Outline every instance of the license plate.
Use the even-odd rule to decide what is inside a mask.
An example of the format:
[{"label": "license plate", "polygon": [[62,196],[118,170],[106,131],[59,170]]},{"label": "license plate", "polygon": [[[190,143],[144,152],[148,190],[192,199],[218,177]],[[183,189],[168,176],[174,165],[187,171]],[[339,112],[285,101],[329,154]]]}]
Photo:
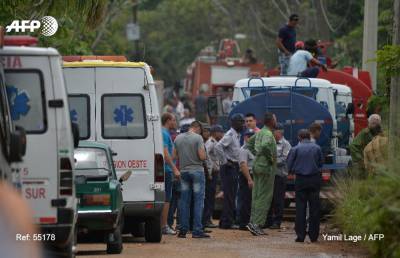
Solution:
[{"label": "license plate", "polygon": [[164,190],[164,184],[162,183],[153,183],[155,184],[150,184],[150,189],[155,190]]}]

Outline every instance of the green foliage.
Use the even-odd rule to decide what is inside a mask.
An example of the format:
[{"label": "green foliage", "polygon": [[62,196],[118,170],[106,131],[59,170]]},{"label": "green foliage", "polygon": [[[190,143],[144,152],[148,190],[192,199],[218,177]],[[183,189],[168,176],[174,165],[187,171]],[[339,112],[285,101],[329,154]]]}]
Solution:
[{"label": "green foliage", "polygon": [[5,0],[0,3],[0,6],[2,11],[0,15],[0,24],[7,24],[14,19],[25,20],[39,19],[44,16],[49,15],[53,16],[57,19],[61,18],[70,17],[74,19],[74,22],[83,22],[86,27],[91,28],[97,27],[101,21],[108,1],[106,0],[67,0],[63,1],[53,0],[44,1],[30,0]]},{"label": "green foliage", "polygon": [[391,76],[396,76],[400,75],[400,45],[386,45],[382,49],[377,51],[377,59],[376,59],[378,64],[385,72],[386,76],[390,77]]},{"label": "green foliage", "polygon": [[381,115],[383,119],[384,123],[388,125],[389,111],[389,100],[387,96],[377,95],[372,95],[369,99],[367,105],[367,112],[372,114],[373,113],[377,113]]},{"label": "green foliage", "polygon": [[18,0],[5,0],[0,3],[0,25],[4,26],[9,24],[14,20],[26,20],[39,19],[44,16],[49,15],[54,17],[58,20],[59,28],[55,36],[49,37],[42,36],[37,32],[31,34],[39,38],[39,45],[43,46],[56,48],[64,55],[68,55],[91,54],[92,52],[90,41],[92,41],[95,33],[92,29],[98,27],[102,21],[107,5],[109,1],[105,0],[74,0],[60,1],[54,0],[44,1],[30,0],[26,1]]},{"label": "green foliage", "polygon": [[380,241],[367,241],[362,243],[370,250],[373,257],[400,257],[400,221],[400,193],[398,190],[400,187],[400,175],[395,171],[389,171],[381,167],[379,174],[362,181],[348,178],[338,182],[337,186],[342,198],[337,201],[336,209],[334,215],[334,221],[340,226],[344,233],[361,235],[368,234],[384,234],[384,239]]}]

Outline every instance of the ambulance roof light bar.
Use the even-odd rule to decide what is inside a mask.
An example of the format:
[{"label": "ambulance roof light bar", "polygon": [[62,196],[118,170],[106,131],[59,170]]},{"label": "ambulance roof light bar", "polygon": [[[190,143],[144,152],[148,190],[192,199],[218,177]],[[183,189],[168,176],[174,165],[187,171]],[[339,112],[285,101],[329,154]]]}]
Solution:
[{"label": "ambulance roof light bar", "polygon": [[68,62],[80,62],[101,61],[105,61],[122,62],[126,62],[128,61],[126,57],[124,56],[63,56],[63,61]]},{"label": "ambulance roof light bar", "polygon": [[34,37],[30,36],[22,35],[20,36],[15,35],[11,36],[5,36],[4,39],[4,45],[9,46],[36,46],[38,42],[38,39]]}]

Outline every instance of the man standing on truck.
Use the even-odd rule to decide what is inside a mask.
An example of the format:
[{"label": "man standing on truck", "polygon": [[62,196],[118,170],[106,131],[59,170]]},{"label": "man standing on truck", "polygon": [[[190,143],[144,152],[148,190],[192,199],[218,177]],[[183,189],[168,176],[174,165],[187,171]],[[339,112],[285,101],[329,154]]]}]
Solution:
[{"label": "man standing on truck", "polygon": [[241,114],[234,114],[231,118],[231,127],[223,137],[217,144],[216,147],[220,156],[224,156],[224,160],[220,172],[222,187],[224,193],[223,204],[223,208],[220,220],[219,227],[222,229],[238,229],[234,226],[235,210],[235,205],[238,182],[239,168],[239,163],[240,141],[241,133],[244,127],[244,116]]},{"label": "man standing on truck", "polygon": [[372,114],[368,119],[368,127],[363,129],[354,139],[349,146],[350,152],[352,159],[352,167],[351,171],[354,176],[362,178],[366,177],[364,162],[364,149],[372,140],[376,135],[380,134],[382,130],[381,125],[381,117],[377,114]]},{"label": "man standing on truck", "polygon": [[264,235],[266,234],[261,227],[266,221],[268,211],[271,205],[275,175],[276,163],[276,152],[277,154],[276,142],[272,132],[276,126],[276,118],[274,114],[270,112],[266,112],[264,119],[264,127],[248,141],[248,147],[249,149],[255,157],[253,169],[254,184],[252,192],[252,200],[251,217],[250,222],[247,226],[248,230],[255,236]]},{"label": "man standing on truck", "polygon": [[299,15],[295,14],[290,15],[288,23],[279,29],[278,36],[276,40],[276,44],[278,48],[279,59],[280,69],[281,75],[287,75],[287,70],[289,66],[289,62],[291,55],[295,52],[296,34],[296,30],[295,30],[299,20]]},{"label": "man standing on truck", "polygon": [[273,133],[276,141],[277,147],[277,166],[274,184],[273,197],[271,207],[268,213],[266,226],[271,229],[279,229],[283,218],[284,205],[284,201],[285,197],[287,176],[288,174],[286,162],[291,146],[289,142],[284,138],[284,130],[283,125],[279,123]]},{"label": "man standing on truck", "polygon": [[306,217],[307,205],[309,206],[309,217],[308,234],[312,243],[318,241],[320,221],[320,204],[321,170],[323,163],[323,156],[320,146],[310,141],[310,132],[306,129],[300,130],[298,135],[300,143],[291,149],[287,160],[288,172],[296,174],[295,185],[296,207],[296,212],[295,229],[297,237],[294,241],[299,242],[304,242],[306,235],[307,221]]},{"label": "man standing on truck", "polygon": [[174,235],[177,233],[167,224],[169,208],[172,196],[173,176],[179,178],[180,173],[175,164],[173,160],[173,143],[171,137],[170,130],[176,130],[177,124],[176,118],[173,114],[169,113],[164,113],[161,119],[162,125],[163,147],[165,167],[165,201],[163,209],[161,218],[162,228],[162,233],[168,235]]},{"label": "man standing on truck", "polygon": [[204,205],[205,187],[205,177],[203,163],[206,159],[206,153],[202,135],[202,124],[198,121],[191,122],[191,124],[188,132],[178,135],[175,140],[175,151],[179,159],[181,183],[181,195],[179,203],[180,217],[180,228],[178,236],[180,238],[186,238],[186,235],[189,230],[189,224],[191,200],[193,198],[194,202],[193,215],[193,225],[192,238],[209,238],[210,236],[204,233],[202,218]]},{"label": "man standing on truck", "polygon": [[305,50],[300,49],[296,51],[290,59],[287,75],[304,77],[315,78],[317,77],[319,72],[319,68],[314,66],[307,68],[308,63],[321,67],[325,71],[327,71],[327,66],[319,61],[313,57],[312,52],[315,52],[316,44],[315,40],[309,40],[305,42]]}]

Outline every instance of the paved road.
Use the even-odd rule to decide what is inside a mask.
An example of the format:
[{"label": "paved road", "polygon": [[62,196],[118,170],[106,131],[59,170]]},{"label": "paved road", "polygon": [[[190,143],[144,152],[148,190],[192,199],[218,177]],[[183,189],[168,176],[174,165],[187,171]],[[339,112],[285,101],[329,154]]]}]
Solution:
[{"label": "paved road", "polygon": [[[294,258],[301,257],[367,257],[366,251],[356,244],[340,242],[326,242],[321,240],[319,243],[294,243],[293,223],[287,222],[282,230],[278,231],[267,230],[268,236],[258,237],[252,236],[249,232],[243,231],[221,230],[217,229],[213,230],[211,239],[192,239],[189,234],[187,239],[180,239],[175,236],[164,236],[162,242],[158,244],[144,243],[143,239],[124,236],[125,241],[123,253],[119,255],[108,255],[111,257],[125,258],[129,257],[142,258],[160,258],[176,257],[195,258],[231,258],[286,257]],[[78,257],[107,257],[105,250],[105,244],[78,244]],[[321,231],[328,230],[328,224],[322,224]]]}]

